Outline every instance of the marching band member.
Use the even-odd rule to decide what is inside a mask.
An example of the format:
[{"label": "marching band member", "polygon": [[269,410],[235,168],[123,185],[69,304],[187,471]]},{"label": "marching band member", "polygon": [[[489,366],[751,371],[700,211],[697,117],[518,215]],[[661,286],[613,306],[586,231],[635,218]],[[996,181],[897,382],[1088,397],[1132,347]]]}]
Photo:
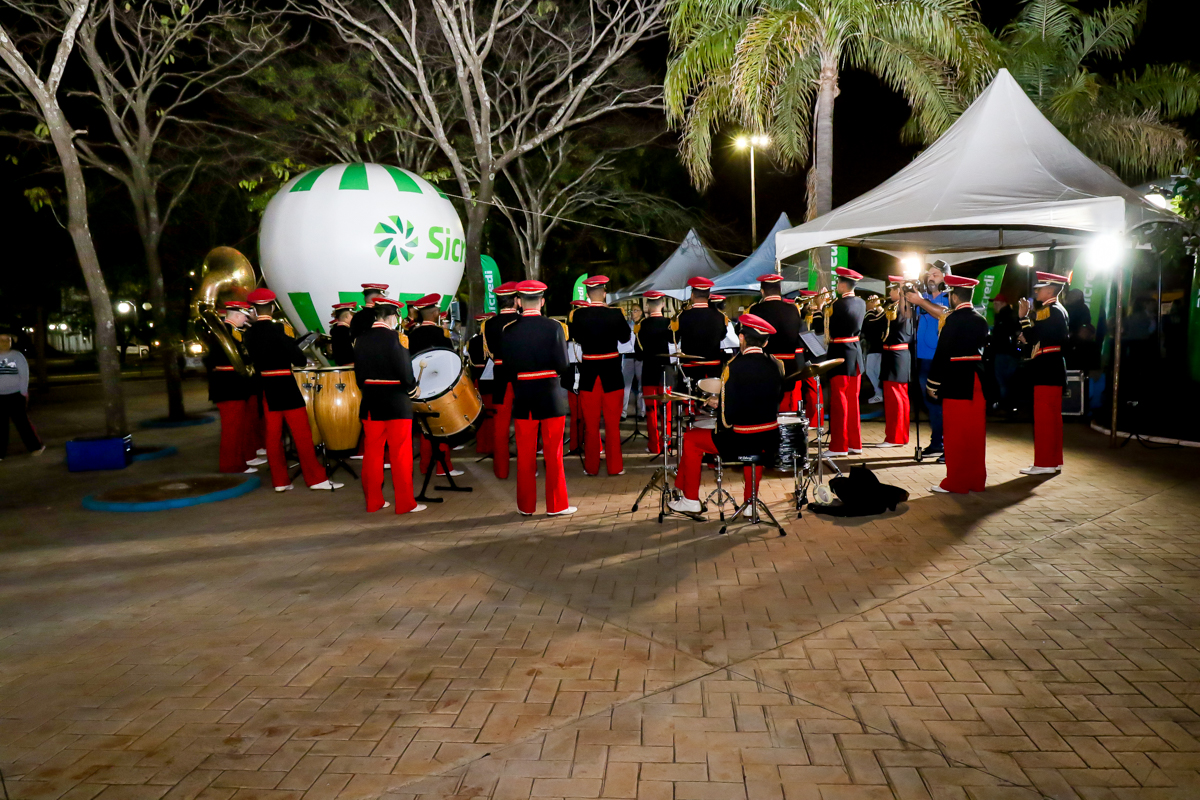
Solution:
[{"label": "marching band member", "polygon": [[1021,341],[1030,346],[1030,374],[1034,389],[1033,415],[1035,456],[1033,465],[1019,471],[1028,475],[1053,474],[1061,470],[1063,463],[1063,439],[1062,396],[1066,381],[1066,369],[1063,350],[1069,339],[1068,313],[1058,299],[1068,281],[1068,277],[1040,271],[1036,275],[1034,299],[1038,307],[1032,320],[1028,299],[1020,298],[1018,312],[1021,322]]},{"label": "marching band member", "polygon": [[516,429],[518,469],[517,484],[517,504],[520,514],[529,515],[535,512],[537,499],[536,471],[539,429],[541,434],[546,479],[546,507],[548,515],[572,515],[577,509],[569,505],[563,463],[563,435],[567,403],[560,383],[562,375],[568,370],[565,325],[541,315],[546,285],[538,281],[523,281],[515,286],[519,295],[520,317],[505,326],[500,354],[512,377],[512,412]]},{"label": "marching band member", "polygon": [[620,422],[624,397],[624,379],[621,368],[621,355],[618,346],[630,341],[632,333],[622,310],[605,304],[607,276],[593,275],[584,280],[588,297],[588,305],[571,310],[568,323],[568,339],[579,345],[583,358],[579,365],[580,385],[579,404],[583,413],[584,427],[584,472],[592,477],[599,473],[601,444],[600,427],[602,415],[605,429],[605,460],[608,474],[614,476],[624,473],[622,453]]},{"label": "marching band member", "polygon": [[[822,389],[819,377],[809,377],[803,379],[799,382],[804,408],[809,421],[810,428],[815,428],[823,422],[818,419],[818,407],[824,412],[824,408],[821,404],[822,396]],[[800,312],[802,322],[798,335],[811,332],[813,328],[814,315],[813,304],[820,293],[814,290],[803,289],[798,292],[797,307]],[[811,361],[806,350],[802,361],[798,352],[795,364],[797,370],[807,365]]]},{"label": "marching band member", "polygon": [[888,448],[906,445],[909,441],[910,421],[909,387],[912,357],[910,347],[915,331],[915,322],[911,307],[905,298],[901,287],[905,282],[905,278],[897,276],[888,276],[889,303],[884,310],[887,326],[884,334],[880,372],[885,415],[885,441],[875,446],[882,448]]},{"label": "marching band member", "polygon": [[[245,433],[247,455],[253,454],[246,462],[248,466],[257,466],[268,463],[265,441],[265,422],[262,406],[263,401],[261,383],[261,377],[256,372],[248,378],[250,394],[247,400],[243,420],[243,429]],[[255,317],[254,306],[246,301],[231,301],[226,303],[226,308],[233,307],[238,313],[226,316],[226,321],[231,327],[231,336],[241,347],[244,359],[248,365],[252,363],[244,344],[244,337]]]},{"label": "marching band member", "polygon": [[388,284],[376,283],[360,284],[363,291],[363,306],[353,317],[350,331],[352,340],[363,333],[370,329],[374,321],[374,304],[376,300],[385,297],[385,293],[388,288]]},{"label": "marching band member", "polygon": [[496,410],[493,420],[493,471],[496,478],[508,479],[510,465],[510,433],[513,399],[513,389],[511,371],[500,355],[502,347],[504,329],[517,318],[515,282],[504,282],[493,290],[497,302],[498,314],[484,323],[481,330],[486,354],[493,364],[493,404]]},{"label": "marching band member", "polygon": [[334,319],[330,331],[331,348],[333,361],[339,366],[352,366],[354,362],[353,338],[351,332],[351,324],[357,304],[352,301],[335,304],[333,308]]},{"label": "marching band member", "polygon": [[283,427],[285,420],[291,432],[306,484],[313,490],[329,490],[341,488],[342,484],[328,480],[324,468],[316,457],[304,400],[291,370],[291,366],[304,366],[308,361],[297,344],[286,321],[274,321],[270,313],[277,297],[270,289],[260,288],[249,293],[247,300],[256,307],[256,319],[244,336],[245,345],[262,381],[266,428],[267,457],[275,491],[280,492],[292,489],[282,441]]},{"label": "marching band member", "polygon": [[[580,376],[579,365],[582,361],[582,348],[578,343],[568,340],[568,372],[562,377],[561,384],[567,392],[568,410],[568,434],[567,453],[573,454],[579,451],[583,446],[585,424],[580,399]],[[586,299],[571,300],[572,310],[589,306],[590,302]]]},{"label": "marching band member", "polygon": [[831,369],[830,428],[830,445],[826,455],[836,457],[862,453],[859,396],[863,366],[863,358],[859,339],[866,309],[865,301],[854,294],[856,283],[863,278],[860,273],[840,266],[836,269],[838,298],[833,302],[826,333],[829,343],[827,358],[831,359],[842,358],[845,362]]},{"label": "marching band member", "polygon": [[[685,434],[676,485],[684,497],[669,503],[670,509],[684,513],[698,513],[702,507],[699,498],[701,464],[704,455],[737,452],[747,454],[768,452],[779,446],[778,409],[784,390],[784,368],[782,363],[764,352],[764,346],[775,329],[769,322],[746,311],[739,318],[741,332],[739,336],[740,354],[734,356],[722,371],[722,390],[719,398],[711,398],[707,403],[718,410],[716,431],[694,427]],[[749,500],[753,488],[761,481],[762,466],[744,468],[744,500]]]},{"label": "marching band member", "polygon": [[945,317],[928,377],[927,390],[930,397],[941,402],[943,412],[946,477],[940,484],[930,487],[932,491],[944,493],[963,493],[986,490],[986,406],[981,383],[983,373],[982,356],[988,334],[987,320],[974,310],[971,301],[976,280],[947,274],[944,279],[949,290],[952,309]]},{"label": "marching band member", "polygon": [[[219,471],[223,473],[255,473],[258,469],[248,464],[252,460],[264,463],[256,457],[253,445],[253,437],[248,429],[248,404],[253,393],[253,385],[250,377],[237,374],[224,350],[216,340],[209,340],[204,362],[208,372],[209,399],[218,407],[221,428],[219,452]],[[223,324],[230,328],[230,334],[246,320],[242,308],[249,308],[249,303],[230,301],[225,304]]]},{"label": "marching band member", "polygon": [[[805,349],[799,337],[804,322],[801,311],[796,305],[786,302],[782,296],[782,275],[775,273],[759,275],[761,300],[749,308],[747,312],[770,323],[775,331],[770,337],[763,351],[784,363],[786,373],[794,372],[806,365]],[[783,398],[779,408],[779,412],[794,413],[798,409],[800,397],[796,392],[797,379],[785,380]],[[815,407],[809,412],[815,414]]]},{"label": "marching band member", "polygon": [[708,301],[713,281],[702,277],[693,277],[686,283],[691,289],[691,305],[680,312],[671,323],[673,339],[680,353],[700,357],[699,360],[686,360],[681,364],[685,376],[693,381],[720,374],[723,344],[728,336],[729,322],[725,314],[710,306]]},{"label": "marching band member", "polygon": [[[432,347],[453,348],[449,332],[440,325],[438,306],[441,300],[441,294],[433,293],[408,303],[410,326],[407,333],[409,353],[414,356]],[[420,469],[423,474],[428,469],[430,461],[433,457],[431,443],[418,427],[420,458]],[[451,476],[457,477],[464,474],[462,470],[455,469],[450,458],[450,448],[442,442],[438,447],[445,455],[445,460]],[[440,463],[437,467],[437,475],[445,474]]]},{"label": "marching band member", "polygon": [[[652,290],[642,294],[645,301],[646,315],[634,328],[635,346],[635,357],[641,361],[641,389],[645,403],[648,432],[648,452],[655,455],[661,454],[663,445],[661,424],[669,431],[671,426],[670,402],[665,397],[670,384],[667,372],[669,360],[662,357],[669,352],[672,337],[671,322],[663,313],[665,295],[660,291]],[[660,420],[660,413],[666,418]]]},{"label": "marching band member", "polygon": [[361,478],[368,513],[391,506],[383,498],[385,445],[391,451],[394,464],[391,469],[397,514],[423,511],[427,506],[415,502],[413,491],[412,459],[400,454],[411,454],[412,398],[418,391],[408,351],[402,346],[398,333],[400,301],[378,297],[374,302],[372,327],[357,338],[354,344],[355,375],[362,397],[359,414],[364,430],[364,455]]},{"label": "marching band member", "polygon": [[475,315],[475,321],[480,324],[480,329],[470,337],[464,350],[471,377],[481,397],[484,413],[476,434],[475,450],[478,455],[488,455],[492,453],[493,440],[494,410],[492,395],[492,371],[487,370],[488,360],[484,350],[481,324],[495,314],[489,313]]}]

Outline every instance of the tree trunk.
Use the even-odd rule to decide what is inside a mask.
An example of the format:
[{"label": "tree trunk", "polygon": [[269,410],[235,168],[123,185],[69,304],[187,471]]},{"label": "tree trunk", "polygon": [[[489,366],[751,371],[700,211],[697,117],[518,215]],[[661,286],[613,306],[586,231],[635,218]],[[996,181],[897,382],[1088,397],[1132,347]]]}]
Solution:
[{"label": "tree trunk", "polygon": [[[836,60],[827,57],[822,62],[816,112],[812,172],[806,218],[810,220],[832,211],[833,147],[833,120],[834,104],[838,91],[838,73]],[[829,287],[831,262],[829,247],[821,247],[817,253],[817,266],[822,288]]]},{"label": "tree trunk", "polygon": [[106,435],[123,436],[128,431],[118,358],[114,311],[99,263],[88,222],[86,184],[74,145],[72,129],[67,122],[55,98],[43,96],[38,99],[63,170],[68,210],[68,229],[73,242],[89,294],[95,322],[94,343],[97,351],[104,406]]},{"label": "tree trunk", "polygon": [[542,249],[540,247],[533,249],[531,254],[530,261],[527,271],[527,278],[531,280],[540,280],[541,266],[541,261]]},{"label": "tree trunk", "polygon": [[142,236],[147,267],[150,279],[150,297],[155,328],[162,343],[160,348],[168,399],[168,418],[172,420],[183,420],[186,415],[183,398],[182,375],[179,365],[177,346],[179,338],[168,322],[164,281],[159,252],[161,229],[156,208],[151,207],[146,235]]},{"label": "tree trunk", "polygon": [[480,183],[476,194],[477,202],[468,201],[465,262],[464,269],[468,280],[469,292],[469,309],[467,317],[467,336],[473,335],[477,326],[473,316],[482,312],[485,304],[485,286],[482,273],[481,260],[484,226],[490,211],[494,190],[494,182],[485,180]]}]

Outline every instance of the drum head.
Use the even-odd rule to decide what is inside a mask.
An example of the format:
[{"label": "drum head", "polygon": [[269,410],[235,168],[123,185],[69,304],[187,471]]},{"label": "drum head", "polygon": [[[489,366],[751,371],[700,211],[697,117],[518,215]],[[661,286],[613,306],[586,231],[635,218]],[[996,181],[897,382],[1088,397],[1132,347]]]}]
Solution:
[{"label": "drum head", "polygon": [[419,392],[418,399],[427,400],[437,397],[452,387],[458,380],[462,371],[462,363],[458,355],[452,350],[441,348],[431,348],[413,356],[412,365],[414,376],[419,376],[418,380]]},{"label": "drum head", "polygon": [[697,384],[701,391],[711,395],[716,395],[720,394],[721,388],[721,380],[718,378],[704,378],[699,380]]},{"label": "drum head", "polygon": [[795,413],[783,413],[778,415],[778,423],[780,426],[799,425],[803,425],[807,424],[807,420],[803,415]]},{"label": "drum head", "polygon": [[701,429],[716,430],[716,419],[711,417],[706,418],[701,418],[696,420],[695,425],[696,429]]}]

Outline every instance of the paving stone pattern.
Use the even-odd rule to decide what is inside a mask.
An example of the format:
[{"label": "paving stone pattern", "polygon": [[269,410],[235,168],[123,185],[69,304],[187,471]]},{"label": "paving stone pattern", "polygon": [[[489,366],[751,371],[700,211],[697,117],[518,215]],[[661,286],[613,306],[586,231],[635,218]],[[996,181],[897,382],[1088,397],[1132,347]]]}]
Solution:
[{"label": "paving stone pattern", "polygon": [[[474,490],[419,515],[365,514],[356,484],[337,494],[260,491],[222,504],[148,515],[87,513],[77,503],[86,490],[204,469],[215,461],[216,425],[175,434],[183,455],[108,476],[67,476],[58,463],[3,462],[0,481],[19,490],[0,523],[0,762],[12,800],[330,798],[636,798],[640,800],[1200,798],[1200,453],[1182,449],[1108,448],[1105,438],[1070,426],[1066,471],[1051,479],[1019,476],[1032,454],[1026,426],[993,426],[989,441],[987,493],[951,498],[927,491],[943,469],[889,452],[866,459],[913,497],[892,515],[844,520],[788,515],[786,538],[759,527],[719,536],[717,521],[699,524],[628,511],[654,464],[645,455],[628,458],[626,476],[587,478],[576,460],[567,466],[574,518],[518,517],[512,481],[495,481],[488,465],[456,452]],[[785,514],[791,482],[775,478],[763,485],[771,507]]]}]

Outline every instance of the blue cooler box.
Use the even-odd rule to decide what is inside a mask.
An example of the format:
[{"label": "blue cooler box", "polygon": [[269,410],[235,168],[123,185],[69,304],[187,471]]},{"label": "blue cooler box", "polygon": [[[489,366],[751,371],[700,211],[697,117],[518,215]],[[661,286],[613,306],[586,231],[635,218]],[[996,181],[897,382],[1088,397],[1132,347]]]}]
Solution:
[{"label": "blue cooler box", "polygon": [[85,437],[71,440],[66,443],[67,466],[70,472],[123,469],[132,462],[132,435],[121,437]]}]

